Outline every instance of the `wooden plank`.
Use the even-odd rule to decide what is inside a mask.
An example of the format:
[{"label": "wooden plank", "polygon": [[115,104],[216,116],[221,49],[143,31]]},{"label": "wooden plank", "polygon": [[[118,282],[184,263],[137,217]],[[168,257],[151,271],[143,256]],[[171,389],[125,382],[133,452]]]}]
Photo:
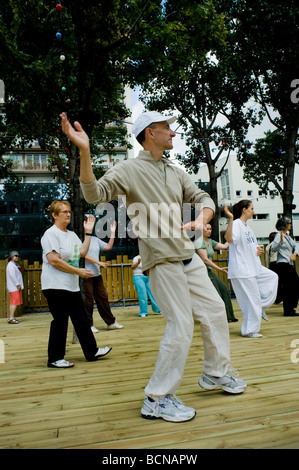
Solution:
[{"label": "wooden plank", "polygon": [[140,410],[144,396],[144,389],[155,366],[159,344],[165,328],[165,320],[161,315],[150,313],[146,319],[138,318],[138,306],[119,307],[112,311],[124,326],[123,330],[108,330],[99,317],[97,321],[100,333],[95,336],[100,345],[110,344],[114,347],[108,356],[94,363],[85,361],[80,346],[72,343],[72,328],[69,328],[66,358],[75,361],[75,368],[67,370],[48,369],[46,365],[48,336],[51,318],[50,314],[26,314],[21,317],[21,323],[17,325],[8,325],[5,319],[0,319],[1,338],[5,344],[5,363],[0,364],[0,448],[41,449],[200,449],[246,449],[250,448],[299,449],[298,377],[299,363],[292,362],[291,355],[294,349],[291,345],[293,340],[299,338],[299,325],[296,319],[283,317],[281,304],[266,311],[271,322],[262,322],[263,338],[257,339],[244,338],[240,336],[241,315],[237,303],[233,299],[234,311],[240,322],[229,324],[232,364],[240,373],[240,377],[247,381],[248,387],[244,394],[234,396],[226,394],[219,390],[208,392],[201,389],[197,382],[202,370],[203,358],[203,348],[199,326],[196,322],[193,341],[188,358],[183,379],[177,394],[187,405],[195,407],[197,415],[192,421],[185,423],[168,423],[162,420],[150,421],[141,418]]},{"label": "wooden plank", "polygon": [[[124,276],[124,297],[127,299],[131,298],[130,295],[129,276],[129,268],[128,266],[124,266],[123,270]],[[129,256],[125,255],[123,257],[123,262],[124,264],[128,264],[128,257]]]},{"label": "wooden plank", "polygon": [[[117,277],[118,293],[118,297],[119,299],[123,299],[124,294],[123,283],[122,267],[118,265],[117,270]],[[124,258],[120,255],[118,255],[116,259],[117,264],[120,265],[122,264],[122,258]]]},{"label": "wooden plank", "polygon": [[117,273],[117,267],[112,265],[117,264],[117,261],[116,260],[112,260],[111,266],[112,266],[112,287],[113,297],[112,295],[113,300],[118,300],[120,299],[119,292],[118,280]]},{"label": "wooden plank", "polygon": [[109,302],[112,302],[113,300],[113,289],[112,274],[112,270],[111,265],[112,263],[108,261],[107,263],[108,265],[107,269],[106,286],[108,297]]}]

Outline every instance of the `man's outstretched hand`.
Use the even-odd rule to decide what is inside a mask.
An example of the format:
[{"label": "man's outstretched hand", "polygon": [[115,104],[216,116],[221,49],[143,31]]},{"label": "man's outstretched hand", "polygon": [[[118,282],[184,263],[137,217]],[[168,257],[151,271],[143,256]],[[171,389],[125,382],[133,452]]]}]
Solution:
[{"label": "man's outstretched hand", "polygon": [[71,124],[68,119],[65,112],[64,114],[64,112],[60,114],[62,127],[62,130],[71,141],[81,150],[88,150],[89,148],[89,138],[88,136],[83,129],[80,123],[77,121],[74,122],[74,128]]}]

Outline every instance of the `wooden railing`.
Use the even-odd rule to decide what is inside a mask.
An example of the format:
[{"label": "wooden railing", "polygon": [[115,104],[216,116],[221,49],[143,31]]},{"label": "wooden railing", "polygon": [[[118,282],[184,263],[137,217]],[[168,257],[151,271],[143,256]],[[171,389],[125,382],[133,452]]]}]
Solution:
[{"label": "wooden railing", "polygon": [[[125,255],[119,255],[115,260],[107,261],[108,265],[107,269],[101,268],[104,284],[107,290],[109,302],[112,304],[121,304],[126,305],[131,302],[137,302],[138,298],[133,282],[133,272],[131,268],[132,260]],[[18,312],[23,313],[33,311],[44,310],[48,308],[47,302],[42,292],[40,279],[41,275],[42,266],[38,261],[30,264],[25,260],[21,262],[24,283],[23,298],[23,306],[18,307]],[[0,260],[0,317],[6,317],[9,310],[9,298],[6,286],[6,271],[7,261]],[[226,267],[228,260],[228,252],[224,251],[221,253],[215,253],[213,261],[222,267]],[[222,281],[231,289],[230,284],[227,278],[227,274],[219,271],[215,271]],[[101,261],[106,261],[106,257],[101,257]],[[264,265],[264,256],[261,260]]]},{"label": "wooden railing", "polygon": [[[125,256],[117,256],[115,260],[107,261],[108,265],[107,269],[101,268],[102,277],[108,294],[108,299],[111,304],[121,303],[124,305],[129,302],[136,302],[138,298],[133,282],[133,272],[131,268],[132,260]],[[35,311],[46,309],[48,307],[46,299],[43,294],[41,288],[41,275],[42,265],[37,261],[30,265],[27,260],[21,262],[24,283],[23,298],[23,306],[18,308],[18,312]],[[9,309],[9,296],[6,287],[6,271],[7,261],[0,259],[0,317],[6,317]],[[106,261],[106,257],[101,257],[101,261]]]}]

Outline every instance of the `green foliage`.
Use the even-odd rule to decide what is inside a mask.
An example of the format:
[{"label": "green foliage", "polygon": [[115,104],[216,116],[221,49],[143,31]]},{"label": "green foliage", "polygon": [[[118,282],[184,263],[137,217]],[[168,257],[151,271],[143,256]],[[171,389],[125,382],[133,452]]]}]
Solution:
[{"label": "green foliage", "polygon": [[[61,174],[62,178],[67,170],[64,158],[60,158],[68,144],[62,134],[56,133],[60,126],[59,115],[61,111],[66,110],[71,120],[79,119],[90,135],[96,125],[96,138],[102,138],[102,146],[107,144],[109,150],[120,141],[125,142],[124,128],[116,128],[114,134],[109,130],[109,136],[105,135],[104,128],[107,123],[127,118],[129,112],[123,103],[121,84],[124,78],[123,69],[120,65],[124,59],[125,50],[123,46],[128,40],[125,32],[138,11],[141,2],[127,2],[125,9],[120,1],[107,2],[89,1],[87,6],[80,1],[64,1],[62,10],[60,14],[56,11],[54,2],[48,0],[32,2],[16,0],[6,2],[0,13],[0,62],[1,78],[5,81],[7,99],[5,104],[6,122],[1,136],[15,136],[25,142],[38,139],[41,147],[49,151],[55,163],[60,159]],[[8,149],[8,144],[2,140],[2,152]],[[61,32],[62,39],[56,37],[56,32]],[[62,62],[60,58],[62,54],[66,58]]]},{"label": "green foliage", "polygon": [[[253,180],[262,186],[265,192],[269,180],[280,190],[286,215],[291,216],[295,162],[298,162],[298,151],[296,143],[298,137],[299,115],[299,104],[292,101],[291,96],[292,91],[291,84],[299,75],[299,32],[298,28],[299,16],[298,2],[291,0],[286,4],[280,0],[247,0],[223,1],[219,0],[218,4],[221,11],[226,11],[227,24],[230,31],[230,49],[235,55],[238,62],[232,62],[235,70],[241,69],[244,77],[243,82],[247,82],[252,89],[251,94],[260,105],[272,124],[280,132],[267,135],[257,146],[255,155],[261,154],[265,160],[265,168],[262,172],[263,178],[259,173],[252,170],[253,155],[240,159],[247,175],[251,175]],[[273,155],[277,137],[281,139],[285,152],[270,161],[268,152]],[[256,168],[261,168],[262,163],[259,159],[256,163]],[[265,150],[259,147],[262,141],[266,144]]]},{"label": "green foliage", "polygon": [[264,194],[267,194],[269,187],[269,183],[273,183],[281,194],[283,188],[282,183],[287,163],[287,143],[285,135],[280,131],[272,131],[265,132],[265,137],[257,140],[252,153],[245,150],[240,156],[240,163],[244,168],[244,176],[247,181],[251,182],[253,181],[257,183]]}]

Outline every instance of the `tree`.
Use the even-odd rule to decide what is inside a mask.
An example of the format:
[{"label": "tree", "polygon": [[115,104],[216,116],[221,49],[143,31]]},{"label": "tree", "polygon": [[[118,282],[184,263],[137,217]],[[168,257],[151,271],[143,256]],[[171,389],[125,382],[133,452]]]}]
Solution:
[{"label": "tree", "polygon": [[[275,188],[275,193],[280,195],[283,201],[284,197],[284,190],[287,186],[288,165],[287,142],[285,134],[278,130],[265,132],[265,137],[257,140],[254,147],[253,152],[245,151],[239,157],[241,165],[244,166],[244,176],[246,180],[250,182],[253,181],[258,184],[263,194],[267,194],[271,183]],[[298,146],[295,152],[295,163],[299,163]]]},{"label": "tree", "polygon": [[[253,110],[243,106],[248,99],[249,89],[244,84],[239,73],[239,81],[230,81],[229,73],[230,57],[223,57],[220,62],[217,56],[218,49],[225,48],[228,33],[225,29],[225,18],[221,12],[217,13],[212,2],[189,1],[187,9],[182,7],[186,2],[175,0],[165,3],[165,21],[167,26],[164,32],[150,45],[155,51],[160,50],[160,54],[148,57],[146,51],[140,62],[141,67],[150,62],[157,73],[151,82],[145,81],[142,88],[143,93],[141,98],[147,108],[158,110],[175,110],[179,112],[178,122],[186,136],[186,142],[190,150],[178,157],[188,170],[196,173],[203,162],[208,166],[211,196],[218,207],[217,180],[226,164],[231,150],[238,148],[244,141],[250,123],[256,123],[257,118]],[[218,237],[218,211],[212,221],[214,237]],[[224,164],[220,170],[216,171],[216,166],[222,155],[227,155]]]},{"label": "tree", "polygon": [[[252,85],[252,94],[278,132],[271,136],[269,134],[263,142],[270,146],[268,153],[273,151],[273,138],[281,136],[281,145],[285,149],[285,154],[278,154],[281,162],[281,174],[283,185],[280,193],[282,198],[284,214],[291,218],[293,206],[293,187],[295,163],[299,161],[296,151],[296,141],[298,136],[299,116],[299,109],[298,100],[292,98],[295,94],[293,89],[299,76],[299,33],[298,29],[299,13],[297,2],[290,0],[286,6],[284,2],[277,0],[243,0],[227,1],[218,1],[219,11],[225,11],[230,35],[229,48],[234,51],[237,59],[232,65],[233,70],[242,70],[244,79]],[[241,150],[239,157],[241,163],[247,172],[247,163],[252,168],[252,157],[248,160]],[[258,168],[265,163],[256,161],[256,169],[255,176],[251,173],[256,182],[260,179]],[[265,151],[262,158],[266,158]],[[224,49],[223,54],[227,54]]]},{"label": "tree", "polygon": [[[125,129],[121,126],[115,126],[114,133],[107,136],[104,125],[125,119],[129,114],[122,99],[123,85],[128,67],[133,66],[127,61],[130,44],[130,36],[138,26],[140,21],[144,21],[148,26],[147,32],[154,32],[158,27],[156,15],[160,8],[160,1],[129,0],[125,4],[119,0],[111,2],[90,0],[87,4],[78,0],[66,0],[56,6],[51,0],[28,2],[21,0],[3,3],[0,14],[0,62],[1,78],[6,84],[5,125],[6,136],[15,135],[21,145],[32,140],[38,140],[42,149],[47,150],[52,158],[52,164],[56,166],[61,178],[68,182],[70,190],[70,198],[74,211],[74,229],[81,237],[84,205],[80,192],[79,177],[79,161],[76,148],[71,145],[60,132],[59,113],[66,109],[71,120],[78,119],[91,137],[93,150],[99,154],[100,146],[106,145],[111,149],[116,141],[125,142]],[[138,47],[138,42],[145,38],[141,34],[133,48]]]}]

